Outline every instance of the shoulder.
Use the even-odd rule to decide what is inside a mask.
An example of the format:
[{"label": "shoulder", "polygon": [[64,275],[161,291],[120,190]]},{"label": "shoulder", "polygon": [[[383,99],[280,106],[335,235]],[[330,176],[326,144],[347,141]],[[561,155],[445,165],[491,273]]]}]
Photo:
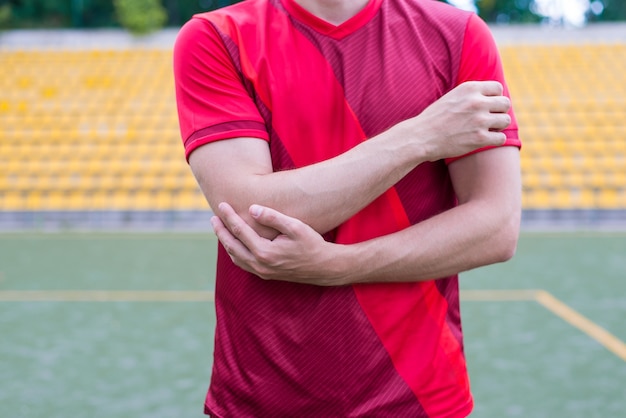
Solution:
[{"label": "shoulder", "polygon": [[239,45],[244,40],[253,41],[259,37],[259,33],[270,27],[267,23],[276,12],[275,0],[247,0],[223,8],[208,12],[196,14],[182,26],[177,36],[176,46],[189,45],[193,48],[193,43],[205,43],[226,42],[227,37]]},{"label": "shoulder", "polygon": [[502,82],[504,78],[498,48],[487,24],[476,15],[472,15],[467,24],[463,39],[463,46],[461,66],[461,71],[459,77],[459,81],[463,81],[481,79],[495,79]]},{"label": "shoulder", "polygon": [[237,33],[247,28],[260,27],[261,16],[267,15],[261,11],[271,6],[268,0],[247,0],[222,8],[208,12],[196,14],[182,26],[177,35],[175,47],[175,52],[178,50],[213,48],[222,43],[224,35],[235,38]]},{"label": "shoulder", "polygon": [[495,42],[492,35],[491,31],[486,22],[481,19],[478,15],[472,14],[468,20],[465,33],[466,43],[468,40],[470,41],[481,44],[491,47],[495,46]]}]

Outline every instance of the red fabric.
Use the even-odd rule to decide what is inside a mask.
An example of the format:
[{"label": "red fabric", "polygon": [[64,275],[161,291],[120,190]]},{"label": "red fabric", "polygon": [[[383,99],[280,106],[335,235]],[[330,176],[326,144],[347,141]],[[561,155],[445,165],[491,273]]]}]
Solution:
[{"label": "red fabric", "polygon": [[[186,151],[186,158],[196,148],[209,142],[222,139],[241,137],[257,137],[269,141],[268,131],[260,128],[265,126],[265,122],[259,113],[253,101],[241,83],[240,77],[233,65],[224,44],[216,33],[212,25],[202,19],[192,19],[181,30],[178,36],[174,53],[174,72],[176,76],[176,95],[180,128]],[[196,134],[212,127],[217,128],[212,131],[207,131],[205,135]]]},{"label": "red fabric", "polygon": [[380,7],[382,0],[371,0],[359,13],[340,25],[336,26],[319,18],[303,8],[293,0],[285,0],[283,4],[288,14],[294,18],[297,19],[321,34],[336,39],[340,39],[352,34],[359,29],[375,16]]},{"label": "red fabric", "polygon": [[[495,42],[487,25],[477,16],[473,15],[469,20],[466,30],[458,79],[458,84],[468,81],[478,81],[495,80],[501,82],[504,88],[504,95],[510,98],[510,94],[505,80],[503,68],[500,57]],[[519,138],[517,121],[512,107],[508,113],[511,117],[512,121],[508,128],[503,131],[507,138],[505,145],[521,147],[521,142]],[[494,147],[487,147],[473,152],[466,155],[470,155]],[[447,164],[457,160],[462,157],[446,159]]]},{"label": "red fabric", "polygon": [[[462,81],[483,77],[504,80],[493,41],[478,18],[439,2],[420,0],[374,0],[352,19],[337,27],[324,22],[288,0],[249,0],[217,11],[197,16],[182,28],[175,48],[174,63],[181,130],[187,156],[198,147],[212,141],[247,135],[269,141],[274,170],[298,168],[334,157],[403,120],[415,116]],[[212,379],[205,410],[216,416],[358,416],[397,417],[466,416],[473,409],[464,356],[456,276],[418,283],[398,283],[329,288],[263,281],[235,267],[220,246],[216,280],[217,325]],[[454,206],[456,201],[445,161],[422,164],[367,207],[327,236],[331,241],[348,244],[399,231]],[[513,127],[508,132],[511,145],[520,145]]]}]

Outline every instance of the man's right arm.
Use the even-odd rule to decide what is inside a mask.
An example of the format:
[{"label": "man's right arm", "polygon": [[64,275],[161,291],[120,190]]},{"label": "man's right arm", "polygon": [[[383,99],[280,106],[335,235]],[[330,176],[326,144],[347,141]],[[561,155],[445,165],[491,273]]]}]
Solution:
[{"label": "man's right arm", "polygon": [[[407,120],[331,159],[297,169],[273,172],[267,134],[263,129],[264,123],[220,37],[207,22],[195,19],[181,30],[174,52],[174,65],[181,130],[189,151],[189,163],[210,205],[219,214],[218,202],[227,201],[263,236],[270,237],[276,233],[256,225],[248,214],[248,205],[255,203],[270,207],[303,221],[320,233],[324,233],[338,226],[386,191],[421,162],[462,155],[484,146],[499,145],[504,142],[504,134],[496,132],[505,128],[511,120],[507,114],[510,100],[502,95],[502,86],[496,82],[470,82],[459,86],[434,103],[418,116]],[[302,141],[308,141],[304,131]]]},{"label": "man's right arm", "polygon": [[[505,140],[504,134],[497,132],[508,126],[510,119],[506,112],[509,107],[508,99],[502,96],[502,86],[495,82],[474,82],[461,85],[433,104],[418,116],[401,123],[334,158],[312,165],[292,170],[273,172],[267,142],[256,138],[237,138],[213,142],[199,147],[190,154],[189,163],[211,207],[216,210],[221,201],[229,202],[250,224],[255,225],[248,213],[249,206],[254,203],[274,208],[284,213],[302,220],[321,233],[331,230],[345,221],[386,191],[420,163],[461,155],[486,146],[501,145]],[[255,229],[269,237],[274,233],[256,224]]]}]

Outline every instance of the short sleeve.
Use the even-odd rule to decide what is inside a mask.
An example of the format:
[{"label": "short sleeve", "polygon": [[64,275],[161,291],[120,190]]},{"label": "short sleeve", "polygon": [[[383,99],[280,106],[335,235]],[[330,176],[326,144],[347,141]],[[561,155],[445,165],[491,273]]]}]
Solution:
[{"label": "short sleeve", "polygon": [[[504,87],[504,95],[510,98],[510,94],[505,80],[502,62],[495,41],[486,23],[476,15],[472,14],[468,21],[466,28],[458,76],[457,85],[469,81],[479,81],[494,80],[500,82]],[[503,131],[507,138],[504,145],[521,147],[521,141],[519,137],[517,121],[512,106],[508,113],[511,117],[511,123],[508,128]],[[445,160],[448,164],[464,156],[461,156]],[[486,147],[474,151],[468,155],[494,147]]]},{"label": "short sleeve", "polygon": [[255,137],[265,140],[269,138],[265,124],[250,94],[244,86],[242,76],[235,66],[223,39],[212,24],[204,18],[194,17],[182,27],[177,37],[174,48],[174,75],[177,105],[181,135],[184,144],[186,159],[197,148],[210,142],[224,139],[240,137]]}]

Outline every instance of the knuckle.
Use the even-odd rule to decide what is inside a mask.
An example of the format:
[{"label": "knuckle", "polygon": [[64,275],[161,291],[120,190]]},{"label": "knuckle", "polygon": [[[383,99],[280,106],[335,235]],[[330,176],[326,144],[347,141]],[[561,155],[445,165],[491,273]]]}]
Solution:
[{"label": "knuckle", "polygon": [[285,226],[288,231],[298,233],[296,232],[300,232],[303,228],[303,224],[294,219],[291,219],[287,221]]},{"label": "knuckle", "polygon": [[476,95],[472,95],[467,102],[467,106],[468,110],[475,113],[475,114],[483,110],[485,106],[485,100],[484,96]]},{"label": "knuckle", "polygon": [[255,265],[255,274],[259,277],[265,280],[271,280],[273,276],[272,277],[272,273],[270,269],[261,265],[257,265],[256,267]]},{"label": "knuckle", "polygon": [[463,85],[465,89],[475,91],[479,90],[480,88],[481,83],[479,81],[471,80],[472,81],[468,81],[462,84]]},{"label": "knuckle", "polygon": [[273,256],[272,252],[267,249],[263,248],[253,248],[252,253],[259,264],[266,266],[272,266],[275,264],[275,260]]},{"label": "knuckle", "polygon": [[271,258],[268,252],[264,250],[255,249],[257,250],[254,250],[253,254],[256,260],[257,260],[262,264],[266,265],[271,263]]},{"label": "knuckle", "polygon": [[473,121],[474,125],[480,129],[480,128],[487,127],[489,124],[489,119],[488,115],[481,112],[478,112],[473,115]]},{"label": "knuckle", "polygon": [[479,130],[477,136],[480,142],[483,143],[489,143],[491,138],[491,135],[489,131],[485,130]]},{"label": "knuckle", "polygon": [[237,223],[234,223],[231,227],[231,232],[234,236],[238,237],[241,235],[242,231],[241,225]]},{"label": "knuckle", "polygon": [[232,253],[228,253],[229,256],[232,263],[237,266],[240,267],[241,267],[240,262]]},{"label": "knuckle", "polygon": [[274,212],[269,212],[267,215],[267,219],[272,222],[276,222],[277,218],[277,214]]},{"label": "knuckle", "polygon": [[222,245],[224,245],[225,252],[226,251],[231,257],[234,256],[235,252],[234,248],[230,244],[226,243]]}]

